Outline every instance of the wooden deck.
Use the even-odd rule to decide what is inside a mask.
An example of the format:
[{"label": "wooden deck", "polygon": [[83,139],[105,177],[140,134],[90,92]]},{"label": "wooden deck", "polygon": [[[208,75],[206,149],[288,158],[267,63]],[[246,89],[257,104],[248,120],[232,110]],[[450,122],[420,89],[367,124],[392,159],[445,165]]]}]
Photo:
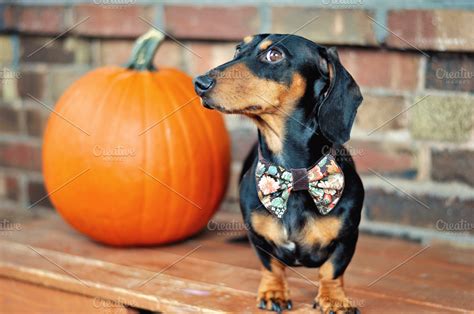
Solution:
[{"label": "wooden deck", "polygon": [[[242,233],[238,231],[207,231],[189,240],[177,244],[158,247],[123,249],[107,247],[90,241],[70,228],[54,212],[38,218],[23,222],[20,230],[3,230],[0,237],[0,312],[59,313],[137,313],[142,309],[165,312],[259,312],[256,308],[256,292],[259,280],[259,264],[249,245],[242,243],[229,243],[228,239]],[[349,296],[363,313],[474,313],[474,250],[454,248],[440,245],[425,246],[400,240],[363,235],[360,239],[355,257],[346,274],[345,281]],[[311,303],[317,291],[316,270],[301,268],[287,269],[295,313],[319,312],[312,310]],[[213,227],[222,226],[226,222],[233,222],[231,229],[241,220],[239,215],[222,212],[215,217]]]}]

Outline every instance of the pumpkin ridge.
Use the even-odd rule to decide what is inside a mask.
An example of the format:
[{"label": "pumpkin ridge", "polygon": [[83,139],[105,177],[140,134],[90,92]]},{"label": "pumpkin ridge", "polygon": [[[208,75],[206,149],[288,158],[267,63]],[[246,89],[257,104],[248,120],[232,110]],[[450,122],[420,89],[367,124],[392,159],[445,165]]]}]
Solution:
[{"label": "pumpkin ridge", "polygon": [[[144,223],[146,220],[146,216],[145,218],[147,212],[146,207],[148,203],[148,197],[146,185],[146,181],[142,181],[142,202],[141,206],[136,206],[140,208],[139,219],[139,229],[137,238],[142,242],[147,237],[144,234]],[[134,91],[138,89],[138,93],[141,97],[139,99],[138,104],[145,104],[144,106],[141,106],[142,114],[141,113],[142,123],[142,127],[144,127],[146,118],[146,108],[149,108],[145,105],[146,97],[146,89],[142,86],[147,77],[142,80],[141,73],[136,73],[137,77],[135,81],[135,86],[137,81],[140,83],[138,87],[133,89]],[[141,163],[143,165],[144,169],[148,168],[146,164],[147,159],[146,157],[148,144],[146,135],[143,140],[142,148],[143,150],[143,159]],[[139,137],[141,135],[136,135]]]},{"label": "pumpkin ridge", "polygon": [[[168,99],[168,103],[172,106],[172,111],[178,109],[180,105],[178,103],[175,97],[171,97],[169,90],[169,86],[176,86],[169,84],[168,79],[164,79],[163,76],[159,76],[165,94]],[[184,139],[187,145],[183,145],[183,149],[185,149],[187,153],[186,155],[187,159],[192,157],[189,150],[189,140],[185,134],[183,126],[181,122],[176,124],[179,125],[180,134],[179,138]],[[190,216],[188,213],[183,219],[183,222],[178,230],[175,230],[175,234],[180,237],[184,234],[183,229],[187,227],[187,219],[188,221]],[[174,185],[173,179],[172,183],[168,185],[174,190],[173,193],[177,192],[184,196],[180,191],[177,191]],[[168,119],[172,117],[177,118],[181,116],[177,111],[173,116],[167,117],[164,121],[169,121]],[[195,204],[190,204],[190,208],[191,207],[195,209]],[[188,178],[191,178],[195,175],[190,173]],[[188,197],[186,196],[185,202],[189,203]],[[169,159],[173,162],[175,160],[172,158]],[[181,203],[183,200],[181,196]],[[171,205],[170,208],[174,208]],[[158,76],[155,77],[158,79]]]},{"label": "pumpkin ridge", "polygon": [[[195,108],[195,112],[201,117],[201,122],[203,125],[203,127],[206,131],[206,138],[211,151],[210,155],[211,161],[211,165],[215,165],[216,161],[215,156],[217,156],[218,151],[214,142],[212,139],[212,128],[209,123],[209,119],[205,118],[205,113],[199,108]],[[220,167],[212,167],[213,173],[209,176],[211,179],[209,185],[208,190],[213,192],[212,198],[209,198],[208,207],[210,208],[216,206],[219,200],[217,195],[222,194],[218,189],[222,187],[218,187],[217,190],[215,186],[214,187],[216,180],[216,176],[220,178],[224,176],[222,169]],[[178,85],[185,92],[184,86]],[[226,186],[221,188],[226,191]],[[210,218],[211,214],[206,218]],[[216,170],[215,168],[220,168]]]},{"label": "pumpkin ridge", "polygon": [[[195,220],[196,215],[202,220],[201,216],[209,209],[206,203],[202,204],[197,204],[196,197],[198,196],[200,183],[199,183],[202,179],[197,172],[198,168],[196,167],[187,167],[190,169],[189,176],[190,183],[191,189],[186,197],[190,199],[194,203],[190,205],[191,210],[184,220],[182,227],[189,225],[189,221]],[[189,131],[188,125],[184,122],[183,115],[177,113],[177,122],[181,129],[183,134],[194,134],[194,130]],[[193,153],[190,148],[190,147],[194,146],[190,144],[190,138],[187,136],[183,136],[186,143],[185,146],[186,151],[189,158],[193,158]],[[175,79],[171,76],[173,75],[169,75],[172,79],[168,81],[167,79],[168,84],[177,88],[181,88],[182,82],[174,82],[173,85],[171,81]],[[195,98],[191,95],[190,99],[186,99],[185,100],[186,105],[179,110],[183,110],[188,109],[187,107],[193,105],[194,99],[189,104],[189,100]],[[178,105],[177,107],[181,106],[176,97],[172,100]],[[185,91],[182,95],[190,95],[189,91]],[[199,205],[197,209],[194,204]]]},{"label": "pumpkin ridge", "polygon": [[[198,129],[203,129],[203,134],[204,142],[208,143],[213,142],[209,140],[212,136],[210,131],[207,126],[207,121],[208,119],[198,107],[193,106],[194,100],[190,104],[192,111],[201,118],[197,119],[204,127]],[[207,183],[207,191],[213,192],[214,184],[214,169],[211,165],[215,165],[214,151],[211,147],[211,153],[209,154],[210,158],[210,163],[213,173],[205,175]],[[204,204],[201,206],[201,213],[197,213],[200,215],[206,214],[204,217],[207,217],[208,211],[212,211],[211,208],[212,203],[212,198],[207,197]],[[173,75],[168,75],[169,79],[175,81],[174,85],[183,91],[184,94],[192,94],[187,90],[185,89],[182,83],[178,81]],[[190,134],[194,134],[191,131]],[[202,187],[202,184],[199,185]],[[210,144],[213,145],[213,143]]]},{"label": "pumpkin ridge", "polygon": [[[160,81],[160,71],[155,73],[150,73],[149,78],[151,86],[154,86],[160,90],[164,96],[162,100],[163,103],[168,104],[169,102],[169,96],[163,87]],[[171,140],[165,140],[166,148],[166,153],[167,169],[171,168],[171,164],[173,159],[174,150],[170,147]],[[164,200],[159,206],[166,204],[171,208],[175,198],[169,196],[171,193],[165,193],[167,196],[166,203]],[[167,233],[169,228],[170,227],[174,228],[168,224],[164,224],[162,227],[161,237],[168,237]],[[159,111],[159,118],[161,119],[167,115],[162,105],[156,107]],[[169,221],[169,217],[173,214],[171,210],[168,210],[163,218],[163,221]],[[165,119],[159,123],[164,123],[163,128],[167,129],[171,129],[169,122]],[[167,171],[167,177],[165,182],[173,182],[173,176]],[[163,186],[160,188],[167,190],[167,188]],[[161,183],[157,183],[161,185]]]},{"label": "pumpkin ridge", "polygon": [[115,85],[120,83],[120,79],[119,81],[118,78],[120,75],[126,73],[124,72],[120,72],[118,73],[113,74],[111,78],[103,78],[103,80],[107,80],[106,79],[110,80],[110,84],[106,90],[99,97],[94,100],[91,101],[93,101],[97,104],[98,102],[99,106],[94,110],[94,115],[91,119],[90,126],[91,124],[91,129],[89,133],[92,135],[98,130],[93,127],[97,125],[97,120],[99,119],[101,115],[100,114],[101,112],[107,104],[107,101],[105,101],[114,91],[114,87]]},{"label": "pumpkin ridge", "polygon": [[[130,99],[129,95],[135,92],[134,86],[139,79],[136,72],[131,74],[133,75],[127,76],[126,80],[127,80],[125,88],[120,91],[119,98],[120,100],[113,110],[117,117],[122,117],[125,115],[121,112],[125,108],[130,105],[128,100]],[[117,238],[120,243],[127,241],[119,233],[115,232]],[[116,131],[120,126],[120,124],[116,122],[116,130],[111,131],[110,130],[110,134],[117,134]],[[120,230],[120,228],[124,226],[118,226],[118,228],[113,228],[116,230]],[[117,221],[114,221],[114,225],[118,223]],[[139,100],[138,103],[142,103]],[[136,241],[136,239],[133,240]]]},{"label": "pumpkin ridge", "polygon": [[[111,104],[110,102],[102,102],[100,109],[109,112],[114,112],[116,117],[122,117],[119,113],[121,108],[126,104],[127,95],[132,89],[128,81],[130,80],[134,80],[132,72],[124,78],[118,78],[120,74],[114,77],[114,80],[110,88],[115,94],[115,96],[119,101]],[[107,215],[105,212],[104,216],[98,216],[98,218],[103,219],[109,224],[113,226],[113,228],[108,228],[107,237],[110,237],[112,242],[119,245],[127,242],[127,239],[117,231],[124,227],[120,225],[121,219],[116,218],[114,219],[107,219]],[[94,145],[94,137],[101,133],[101,139],[108,144],[112,143],[111,147],[115,147],[115,143],[109,139],[114,139],[117,130],[119,126],[119,123],[115,123],[115,128],[113,131],[114,124],[107,124],[105,132],[106,136],[104,136],[104,130],[95,128],[95,136],[93,132],[91,135],[92,136],[90,144]],[[109,210],[112,211],[118,211],[110,205]],[[96,116],[101,116],[96,110]],[[102,123],[99,127],[103,126]],[[112,107],[112,110],[108,109]]]}]

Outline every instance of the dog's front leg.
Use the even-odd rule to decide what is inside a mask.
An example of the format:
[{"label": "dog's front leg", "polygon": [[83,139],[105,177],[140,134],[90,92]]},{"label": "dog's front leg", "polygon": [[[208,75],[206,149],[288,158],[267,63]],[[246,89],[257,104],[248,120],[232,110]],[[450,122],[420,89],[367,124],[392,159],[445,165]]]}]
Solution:
[{"label": "dog's front leg", "polygon": [[343,274],[353,255],[355,248],[355,243],[357,239],[357,235],[356,235],[337,246],[333,254],[319,269],[319,290],[314,302],[314,308],[320,308],[322,313],[327,314],[338,313],[351,314],[360,313],[359,310],[352,305],[350,300],[346,295],[343,284]]},{"label": "dog's front leg", "polygon": [[262,276],[258,290],[258,295],[257,300],[259,308],[280,312],[286,309],[291,309],[292,305],[290,298],[285,272],[285,265],[271,256],[270,261],[269,268],[262,266]]}]

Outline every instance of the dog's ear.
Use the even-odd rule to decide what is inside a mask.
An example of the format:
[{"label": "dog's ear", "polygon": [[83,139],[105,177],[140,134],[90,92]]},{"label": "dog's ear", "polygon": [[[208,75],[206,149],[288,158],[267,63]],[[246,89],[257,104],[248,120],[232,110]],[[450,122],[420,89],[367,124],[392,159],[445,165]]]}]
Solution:
[{"label": "dog's ear", "polygon": [[[318,124],[323,135],[332,142],[338,144],[342,144],[349,140],[351,130],[355,117],[357,109],[363,99],[358,86],[352,77],[343,66],[340,62],[335,47],[326,49],[324,47],[321,52],[322,56],[319,62],[320,72],[329,77],[329,85],[326,89],[317,114]],[[319,88],[315,85],[315,89]]]}]

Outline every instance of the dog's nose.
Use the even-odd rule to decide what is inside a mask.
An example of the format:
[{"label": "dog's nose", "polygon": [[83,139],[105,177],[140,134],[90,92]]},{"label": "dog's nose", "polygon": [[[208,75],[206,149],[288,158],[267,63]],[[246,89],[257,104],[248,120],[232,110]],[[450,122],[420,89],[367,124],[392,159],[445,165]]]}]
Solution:
[{"label": "dog's nose", "polygon": [[214,79],[207,75],[203,75],[196,77],[194,80],[194,87],[196,92],[199,96],[203,96],[204,94],[210,90],[211,90],[215,83]]}]

